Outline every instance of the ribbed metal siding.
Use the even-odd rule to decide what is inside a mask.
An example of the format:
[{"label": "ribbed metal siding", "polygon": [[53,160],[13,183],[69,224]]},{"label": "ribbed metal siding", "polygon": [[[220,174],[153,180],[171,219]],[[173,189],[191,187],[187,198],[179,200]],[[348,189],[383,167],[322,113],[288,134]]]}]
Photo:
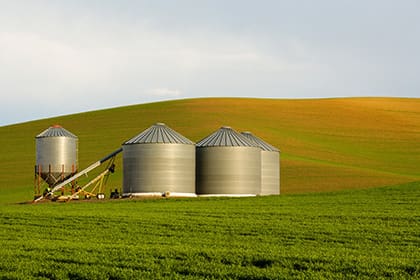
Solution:
[{"label": "ribbed metal siding", "polygon": [[276,195],[280,194],[280,156],[279,152],[271,151],[264,151],[264,149],[261,153],[261,195]]},{"label": "ribbed metal siding", "polygon": [[154,143],[149,144],[123,145],[123,192],[127,194],[163,192],[169,191],[175,193],[195,193],[195,146],[182,144],[164,144]]},{"label": "ribbed metal siding", "polygon": [[262,149],[261,152],[261,195],[276,195],[280,194],[280,154],[279,149],[271,145],[249,132],[242,132],[241,134],[251,141],[257,144]]},{"label": "ribbed metal siding", "polygon": [[54,125],[45,130],[36,136],[36,138],[51,137],[62,137],[60,136],[71,138],[77,138],[77,136],[65,129],[59,125]]},{"label": "ribbed metal siding", "polygon": [[[41,176],[49,185],[53,185],[65,179],[77,171],[78,159],[78,140],[76,136],[65,130],[60,127],[51,127],[51,128],[38,135],[35,140],[36,142],[36,165],[35,172],[42,175]],[[62,134],[63,131],[68,132],[68,134]]]},{"label": "ribbed metal siding", "polygon": [[249,194],[259,194],[261,187],[261,156],[260,149],[255,147],[227,147],[215,147],[203,147],[197,148],[197,161],[196,184],[197,194],[222,194],[226,195]]},{"label": "ribbed metal siding", "polygon": [[196,154],[197,159],[196,184],[197,194],[206,195],[244,195],[248,194],[253,195],[259,194],[261,190],[261,149],[230,127],[223,127],[197,143]]},{"label": "ribbed metal siding", "polygon": [[279,149],[266,142],[260,138],[248,131],[244,132],[242,132],[241,135],[243,135],[245,137],[250,141],[261,148],[262,150],[267,151],[272,151],[279,152]]},{"label": "ribbed metal siding", "polygon": [[208,136],[197,143],[197,147],[223,146],[234,146],[232,147],[239,146],[258,146],[258,145],[250,141],[240,134],[228,126],[223,126],[218,130]]},{"label": "ribbed metal siding", "polygon": [[142,132],[138,135],[127,141],[123,144],[129,144],[152,143],[164,143],[185,144],[195,144],[191,141],[189,139],[178,133],[163,123],[157,123]]},{"label": "ribbed metal siding", "polygon": [[157,123],[126,142],[123,145],[123,193],[126,195],[131,195],[151,193],[161,193],[166,192],[184,194],[195,194],[195,144],[191,141],[162,123]]}]

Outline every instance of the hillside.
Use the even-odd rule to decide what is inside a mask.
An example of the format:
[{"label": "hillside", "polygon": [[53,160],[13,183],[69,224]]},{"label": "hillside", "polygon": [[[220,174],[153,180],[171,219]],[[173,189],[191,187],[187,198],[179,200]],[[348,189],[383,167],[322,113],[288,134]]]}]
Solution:
[{"label": "hillside", "polygon": [[[79,166],[83,168],[117,148],[125,141],[157,122],[162,122],[194,141],[198,141],[223,125],[228,125],[239,131],[248,130],[281,149],[281,185],[282,193],[295,193],[383,186],[420,180],[420,99],[406,98],[352,98],[293,100],[269,99],[204,98],[171,101],[137,105],[71,115],[0,127],[0,151],[2,162],[0,177],[1,202],[14,202],[32,199],[33,189],[35,154],[35,136],[51,125],[58,123],[79,137]],[[108,183],[110,187],[120,187],[122,183],[121,156],[117,161],[117,170]]]}]

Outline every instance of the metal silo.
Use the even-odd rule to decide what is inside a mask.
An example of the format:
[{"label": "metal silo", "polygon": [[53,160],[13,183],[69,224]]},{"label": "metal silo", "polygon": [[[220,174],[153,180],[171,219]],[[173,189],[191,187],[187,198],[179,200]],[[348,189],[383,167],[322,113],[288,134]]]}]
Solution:
[{"label": "metal silo", "polygon": [[195,196],[195,143],[186,138],[162,123],[157,123],[126,142],[123,145],[123,196],[160,195],[164,194],[172,196]]},{"label": "metal silo", "polygon": [[259,138],[254,135],[250,132],[242,132],[241,134],[261,148],[261,195],[276,195],[280,194],[280,151],[275,147],[271,145]]},{"label": "metal silo", "polygon": [[[36,157],[35,176],[42,179],[49,184],[50,187],[64,180],[77,172],[78,158],[78,139],[75,135],[58,125],[55,125],[50,127],[35,137],[36,145]],[[40,185],[38,181],[38,186]]]},{"label": "metal silo", "polygon": [[197,194],[202,195],[256,195],[260,193],[261,189],[261,149],[242,135],[235,131],[229,127],[221,127],[220,129],[197,143],[196,150],[197,163],[196,180],[196,186]]}]

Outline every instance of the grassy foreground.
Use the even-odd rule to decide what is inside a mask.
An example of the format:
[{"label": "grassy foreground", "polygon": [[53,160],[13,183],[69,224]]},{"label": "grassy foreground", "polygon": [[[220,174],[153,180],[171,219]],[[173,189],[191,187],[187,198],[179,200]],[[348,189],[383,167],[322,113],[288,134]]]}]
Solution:
[{"label": "grassy foreground", "polygon": [[324,193],[247,198],[220,198],[141,200],[128,200],[107,202],[90,202],[0,205],[0,279],[34,278],[63,279],[157,279],[161,278],[208,279],[228,278],[237,279],[281,279],[285,278],[304,279],[362,279],[383,278],[406,279],[420,277],[420,182],[392,187]]}]

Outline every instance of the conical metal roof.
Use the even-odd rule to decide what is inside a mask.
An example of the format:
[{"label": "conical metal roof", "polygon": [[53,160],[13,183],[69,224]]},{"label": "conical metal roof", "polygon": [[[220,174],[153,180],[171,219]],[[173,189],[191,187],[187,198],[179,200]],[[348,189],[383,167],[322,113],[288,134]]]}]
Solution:
[{"label": "conical metal roof", "polygon": [[271,145],[254,135],[250,132],[246,131],[247,132],[242,132],[241,134],[248,139],[257,145],[262,149],[266,151],[274,151],[279,152],[279,149]]},{"label": "conical metal roof", "polygon": [[136,136],[125,142],[124,145],[132,144],[157,143],[183,144],[195,144],[187,138],[183,136],[167,126],[163,123],[156,123]]},{"label": "conical metal roof", "polygon": [[55,137],[61,137],[78,138],[77,136],[65,129],[59,125],[53,125],[36,136],[35,138]]},{"label": "conical metal roof", "polygon": [[231,128],[231,127],[226,126],[221,127],[221,128],[205,138],[198,142],[196,146],[199,147],[222,146],[240,146],[259,147],[255,144],[242,135]]}]

